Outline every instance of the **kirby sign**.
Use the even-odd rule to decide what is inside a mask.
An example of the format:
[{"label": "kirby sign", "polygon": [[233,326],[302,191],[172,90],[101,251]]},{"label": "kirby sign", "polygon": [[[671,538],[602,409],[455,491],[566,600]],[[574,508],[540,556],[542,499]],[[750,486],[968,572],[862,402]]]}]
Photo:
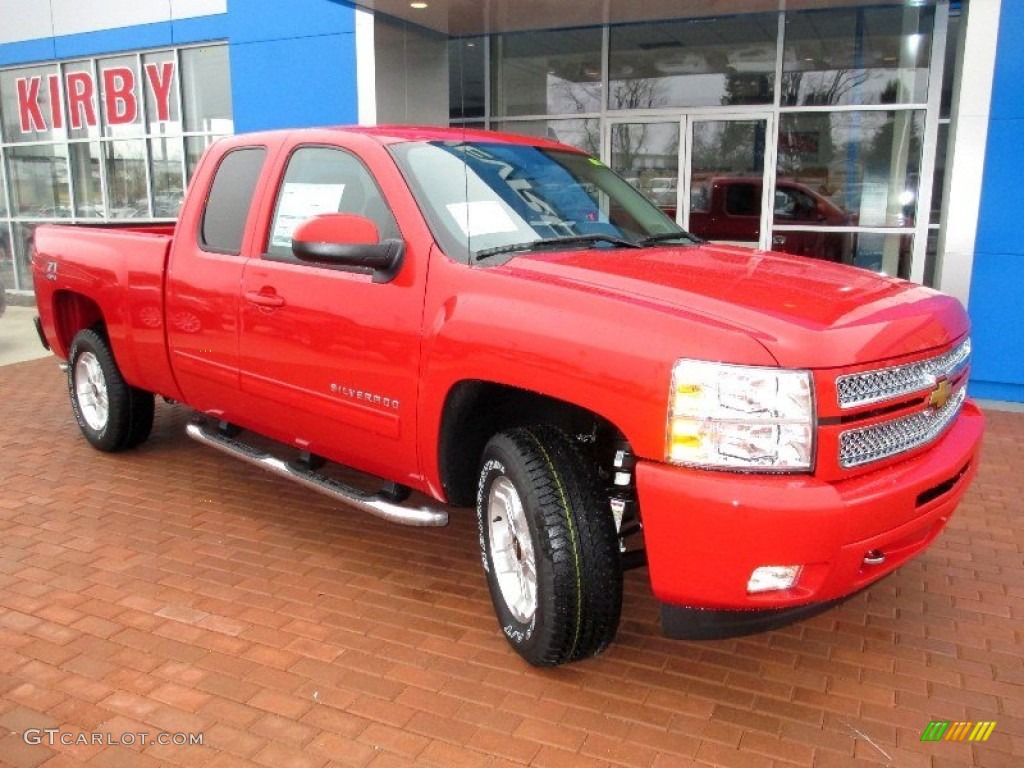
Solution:
[{"label": "kirby sign", "polygon": [[[64,92],[66,99],[66,112],[60,96],[61,85],[59,74],[17,78],[16,83],[21,133],[45,132],[52,129],[94,127],[98,125],[97,101],[97,86],[91,71],[67,72],[64,81]],[[144,87],[152,94],[157,113],[149,118],[165,122],[170,120],[170,104],[174,74],[174,61],[149,63],[144,66],[143,83],[139,84],[134,68],[124,66],[116,66],[98,70],[101,84],[103,118],[106,125],[122,125],[135,123],[139,116]]]}]

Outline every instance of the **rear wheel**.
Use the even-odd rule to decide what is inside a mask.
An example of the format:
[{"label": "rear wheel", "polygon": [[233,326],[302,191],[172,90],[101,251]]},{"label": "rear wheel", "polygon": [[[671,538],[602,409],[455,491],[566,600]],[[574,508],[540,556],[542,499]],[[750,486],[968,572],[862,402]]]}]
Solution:
[{"label": "rear wheel", "polygon": [[491,439],[484,450],[477,497],[478,524],[483,563],[494,607],[504,634],[515,650],[534,666],[552,666],[593,656],[603,651],[614,638],[619,620],[622,595],[622,576],[617,537],[612,517],[597,493],[599,485],[594,471],[565,433],[551,427],[529,427],[503,432]]},{"label": "rear wheel", "polygon": [[137,446],[147,439],[152,427],[154,415],[154,398],[152,394],[128,385],[122,377],[107,340],[95,330],[87,329],[79,332],[74,338],[69,352],[68,386],[73,411],[82,433],[93,446],[105,452],[113,452]]}]

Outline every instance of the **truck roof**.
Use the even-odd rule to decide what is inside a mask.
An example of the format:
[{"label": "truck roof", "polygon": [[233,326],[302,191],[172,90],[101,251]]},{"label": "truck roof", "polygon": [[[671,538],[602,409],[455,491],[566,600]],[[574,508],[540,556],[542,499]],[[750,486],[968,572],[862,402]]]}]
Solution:
[{"label": "truck roof", "polygon": [[433,126],[404,126],[384,125],[382,126],[341,126],[331,130],[360,133],[373,137],[386,144],[413,141],[460,141],[467,140],[541,146],[581,152],[581,150],[541,137],[458,127],[448,128]]},{"label": "truck roof", "polygon": [[312,135],[322,131],[335,132],[342,132],[362,135],[383,145],[417,141],[468,141],[535,146],[584,154],[577,148],[539,137],[458,127],[450,128],[430,126],[383,125],[379,126],[352,126],[286,129],[253,134],[240,134],[233,138],[244,140],[263,137],[267,140],[280,139],[287,135],[306,132]]}]

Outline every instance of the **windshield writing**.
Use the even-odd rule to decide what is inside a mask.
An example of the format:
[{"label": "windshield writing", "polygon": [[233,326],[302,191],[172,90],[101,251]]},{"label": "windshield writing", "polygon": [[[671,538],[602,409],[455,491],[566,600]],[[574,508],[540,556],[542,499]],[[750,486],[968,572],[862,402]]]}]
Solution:
[{"label": "windshield writing", "polygon": [[674,222],[599,161],[582,154],[515,144],[451,142],[428,142],[397,145],[392,149],[442,248],[454,259],[470,261],[557,245],[568,247],[619,247],[688,237]]}]

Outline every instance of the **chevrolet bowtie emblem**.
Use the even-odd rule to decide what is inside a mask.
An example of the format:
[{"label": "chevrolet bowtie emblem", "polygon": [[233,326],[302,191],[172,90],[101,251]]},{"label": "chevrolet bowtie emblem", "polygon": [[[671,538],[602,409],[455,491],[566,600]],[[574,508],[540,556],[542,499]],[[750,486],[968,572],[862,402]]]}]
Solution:
[{"label": "chevrolet bowtie emblem", "polygon": [[929,394],[928,405],[937,409],[942,409],[948,402],[952,393],[952,386],[948,379],[942,379],[937,384],[934,390]]}]

